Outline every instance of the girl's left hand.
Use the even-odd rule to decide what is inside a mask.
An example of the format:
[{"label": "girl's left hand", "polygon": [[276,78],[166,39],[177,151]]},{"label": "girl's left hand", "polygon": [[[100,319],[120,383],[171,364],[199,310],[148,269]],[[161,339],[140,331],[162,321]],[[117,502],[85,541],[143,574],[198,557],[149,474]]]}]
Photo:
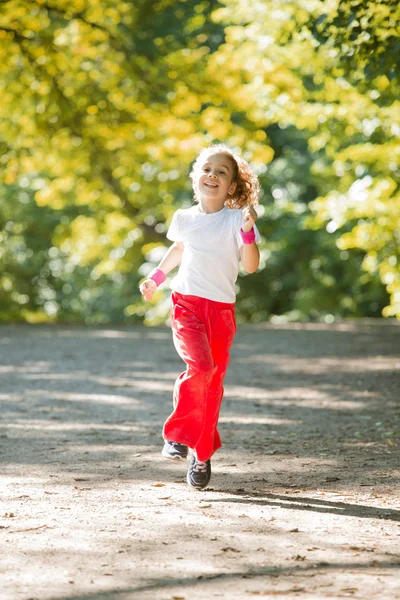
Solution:
[{"label": "girl's left hand", "polygon": [[243,210],[242,229],[245,232],[249,232],[253,227],[257,218],[257,213],[254,207],[252,206],[248,206]]}]

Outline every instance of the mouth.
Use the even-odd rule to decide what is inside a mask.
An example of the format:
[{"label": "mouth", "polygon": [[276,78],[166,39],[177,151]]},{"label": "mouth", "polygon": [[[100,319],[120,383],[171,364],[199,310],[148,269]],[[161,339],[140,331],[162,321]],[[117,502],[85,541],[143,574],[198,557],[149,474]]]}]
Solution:
[{"label": "mouth", "polygon": [[214,183],[212,183],[208,182],[210,183],[205,182],[204,185],[207,187],[213,188],[217,188],[218,186],[218,184]]}]

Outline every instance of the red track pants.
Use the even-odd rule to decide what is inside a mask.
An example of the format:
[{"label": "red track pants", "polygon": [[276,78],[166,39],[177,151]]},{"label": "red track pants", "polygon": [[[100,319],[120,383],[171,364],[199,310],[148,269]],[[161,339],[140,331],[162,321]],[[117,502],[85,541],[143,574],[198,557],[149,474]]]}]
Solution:
[{"label": "red track pants", "polygon": [[236,329],[234,313],[235,304],[217,302],[195,296],[185,295],[173,292],[172,299],[171,319],[174,343],[177,351],[187,366],[186,371],[180,375],[176,381],[174,391],[174,410],[165,423],[163,433],[165,439],[183,444],[194,450],[199,461],[207,461],[221,445],[217,426],[223,394],[223,381],[229,362],[229,351],[232,344]]}]

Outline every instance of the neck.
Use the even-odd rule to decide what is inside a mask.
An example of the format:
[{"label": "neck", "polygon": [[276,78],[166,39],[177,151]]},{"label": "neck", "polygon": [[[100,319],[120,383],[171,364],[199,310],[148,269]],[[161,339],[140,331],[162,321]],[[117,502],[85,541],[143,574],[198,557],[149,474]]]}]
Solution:
[{"label": "neck", "polygon": [[206,214],[212,214],[220,211],[224,208],[224,204],[217,204],[217,205],[202,199],[200,199],[198,203],[198,209],[201,213]]}]

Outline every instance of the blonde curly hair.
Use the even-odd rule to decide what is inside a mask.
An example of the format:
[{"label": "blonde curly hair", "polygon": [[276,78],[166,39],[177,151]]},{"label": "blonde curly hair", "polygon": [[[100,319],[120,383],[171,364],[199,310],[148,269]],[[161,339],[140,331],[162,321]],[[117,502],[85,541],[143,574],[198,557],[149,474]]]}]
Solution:
[{"label": "blonde curly hair", "polygon": [[248,205],[256,206],[258,203],[258,199],[260,191],[260,186],[258,178],[249,165],[245,160],[236,154],[227,146],[223,144],[214,144],[203,149],[199,154],[193,165],[190,175],[193,185],[195,200],[199,202],[199,192],[196,185],[196,178],[199,170],[206,159],[215,154],[224,154],[229,158],[233,166],[233,177],[232,182],[236,182],[236,188],[226,201],[225,204],[228,208],[235,209],[240,209]]}]

